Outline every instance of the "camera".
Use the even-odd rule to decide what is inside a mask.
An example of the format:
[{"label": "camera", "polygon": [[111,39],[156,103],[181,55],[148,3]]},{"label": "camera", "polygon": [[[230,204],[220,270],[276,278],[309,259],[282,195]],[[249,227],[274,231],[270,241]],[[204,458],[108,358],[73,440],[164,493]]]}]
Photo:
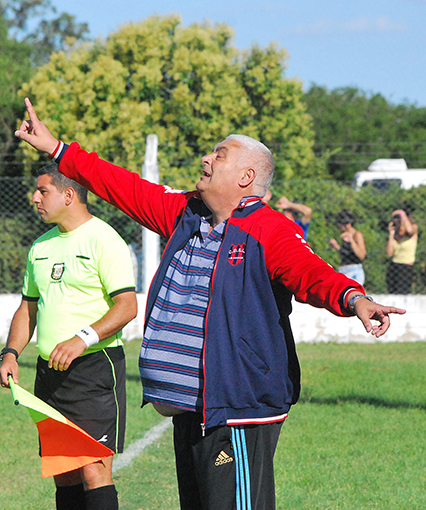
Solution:
[{"label": "camera", "polygon": [[392,220],[391,224],[394,226],[396,231],[399,231],[401,226],[401,219],[400,215],[394,215],[393,217],[392,215]]}]

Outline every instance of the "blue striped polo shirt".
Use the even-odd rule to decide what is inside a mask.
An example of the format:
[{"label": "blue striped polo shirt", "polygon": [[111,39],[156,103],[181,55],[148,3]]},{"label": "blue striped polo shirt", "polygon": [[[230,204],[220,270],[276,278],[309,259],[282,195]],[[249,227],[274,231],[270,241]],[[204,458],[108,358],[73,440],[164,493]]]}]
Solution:
[{"label": "blue striped polo shirt", "polygon": [[148,322],[141,350],[139,365],[145,400],[186,410],[195,411],[202,410],[203,402],[202,398],[203,386],[202,354],[204,338],[204,322],[209,299],[210,282],[215,262],[223,237],[226,221],[218,225],[209,233],[209,218],[201,218],[200,228],[188,242],[184,248],[176,252],[168,268]]}]

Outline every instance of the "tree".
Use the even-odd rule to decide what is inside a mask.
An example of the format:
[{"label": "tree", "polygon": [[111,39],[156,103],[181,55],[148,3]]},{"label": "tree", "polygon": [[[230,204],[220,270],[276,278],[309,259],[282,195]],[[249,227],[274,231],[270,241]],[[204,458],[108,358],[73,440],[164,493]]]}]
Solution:
[{"label": "tree", "polygon": [[28,19],[44,14],[51,6],[50,0],[0,0],[0,14],[7,22],[8,32],[10,29],[10,37],[16,40],[19,39],[20,34],[26,31]]},{"label": "tree", "polygon": [[48,61],[52,52],[61,49],[68,49],[77,41],[83,41],[88,30],[87,25],[75,23],[74,17],[64,13],[51,20],[41,20],[33,32],[28,32],[27,27],[28,21],[45,14],[56,12],[48,0],[14,0],[4,1],[0,0],[0,88],[1,92],[0,101],[0,175],[21,175],[23,171],[22,159],[17,151],[18,141],[14,135],[16,127],[16,119],[21,118],[25,111],[22,99],[18,96],[18,92],[23,82],[28,81],[31,73],[35,66]]},{"label": "tree", "polygon": [[380,94],[369,95],[354,87],[339,88],[331,91],[314,84],[305,95],[308,113],[313,117],[316,136],[315,153],[320,156],[324,150],[337,151],[330,158],[328,162],[329,173],[335,178],[342,180],[352,180],[355,172],[366,169],[373,160],[380,158],[405,158],[409,167],[413,168],[426,167],[425,146],[426,108],[420,108],[412,104],[395,105],[390,103]]},{"label": "tree", "polygon": [[[0,0],[0,14],[6,22],[10,39],[30,44],[31,50],[31,57],[33,65],[39,65],[47,62],[50,56],[54,51],[67,50],[77,41],[86,41],[89,30],[87,23],[76,23],[75,16],[62,12],[58,17],[51,19],[43,19],[42,16],[49,16],[57,14],[56,8],[52,5],[50,0]],[[33,31],[28,31],[28,20],[39,21]]]},{"label": "tree", "polygon": [[[52,55],[49,63],[41,68],[23,88],[23,94],[31,98],[40,116],[59,137],[66,141],[78,140],[86,149],[96,151],[104,158],[138,172],[143,161],[145,141],[148,134],[157,133],[161,145],[159,153],[162,182],[178,187],[192,187],[200,171],[199,157],[230,133],[243,133],[260,139],[276,153],[278,180],[295,174],[305,177],[319,172],[325,165],[316,159],[312,150],[314,140],[310,117],[306,115],[301,84],[284,78],[284,63],[285,51],[272,45],[263,50],[255,47],[241,55],[231,44],[232,30],[226,25],[194,24],[186,28],[181,27],[179,16],[148,18],[144,23],[128,25],[110,36],[105,43],[96,43],[89,49],[78,49],[68,54],[61,52]],[[38,156],[29,148],[25,148],[27,157],[36,160]]]},{"label": "tree", "polygon": [[14,135],[14,129],[16,129],[16,119],[22,116],[23,112],[22,100],[18,95],[18,91],[21,86],[23,81],[28,80],[30,76],[30,49],[27,44],[8,39],[6,21],[0,16],[0,88],[1,92],[0,97],[0,152],[1,158],[0,175],[13,175],[17,166],[15,162],[15,152],[18,145],[18,141]]},{"label": "tree", "polygon": [[33,48],[32,55],[33,62],[39,65],[46,63],[49,59],[51,54],[56,51],[66,51],[71,48],[77,42],[81,43],[88,40],[86,35],[88,32],[88,27],[87,23],[75,23],[75,17],[67,13],[61,13],[57,18],[50,20],[42,20],[36,30],[24,39]]}]

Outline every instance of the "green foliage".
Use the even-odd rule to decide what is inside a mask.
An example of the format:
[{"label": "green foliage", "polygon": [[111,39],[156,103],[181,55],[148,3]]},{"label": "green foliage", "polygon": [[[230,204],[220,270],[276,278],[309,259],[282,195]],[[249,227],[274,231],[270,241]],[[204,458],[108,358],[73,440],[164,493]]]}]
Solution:
[{"label": "green foliage", "polygon": [[39,25],[35,31],[27,36],[24,40],[32,47],[32,60],[37,66],[47,62],[54,51],[67,51],[77,42],[81,43],[88,40],[87,36],[89,29],[87,23],[76,23],[75,17],[67,13],[61,13],[57,18],[50,20],[41,20]]},{"label": "green foliage", "polygon": [[306,113],[300,83],[293,80],[285,80],[281,78],[287,53],[283,50],[279,50],[272,44],[264,50],[254,47],[245,56],[243,68],[243,84],[251,104],[255,106],[256,112],[251,122],[256,129],[252,136],[261,138],[274,153],[276,165],[276,179],[291,178],[322,177],[326,176],[324,160],[314,158],[312,152],[313,142],[310,117]]},{"label": "green foliage", "polygon": [[0,231],[0,244],[2,247],[2,256],[0,260],[0,293],[8,292],[15,293],[20,293],[22,286],[25,269],[25,261],[29,247],[21,244],[22,235],[25,235],[25,219],[21,214],[14,218],[9,218],[3,219],[2,229]]},{"label": "green foliage", "polygon": [[14,134],[16,119],[21,118],[24,110],[22,100],[18,95],[22,82],[28,80],[30,76],[30,48],[27,44],[8,39],[7,34],[7,27],[6,20],[0,16],[0,88],[1,92],[0,97],[0,152],[1,156],[0,165],[0,175],[13,175],[16,171],[16,166],[21,167],[20,163],[16,164],[15,161],[14,153],[18,145],[18,141]]},{"label": "green foliage", "polygon": [[[235,132],[247,134],[265,142],[277,155],[277,174],[283,177],[293,174],[308,176],[324,168],[324,163],[315,158],[312,150],[313,138],[310,118],[306,115],[300,83],[283,78],[285,51],[271,45],[265,49],[253,48],[241,55],[231,44],[232,30],[226,25],[194,24],[186,28],[181,27],[179,16],[149,18],[141,24],[130,24],[110,36],[105,44],[99,43],[89,49],[53,54],[49,63],[41,68],[23,88],[23,94],[31,98],[39,115],[56,135],[65,141],[79,141],[84,148],[98,152],[104,158],[132,170],[138,170],[142,165],[147,134],[155,133],[160,137],[159,160],[162,182],[180,188],[192,188],[200,171],[199,157],[228,135]],[[35,160],[38,156],[27,146],[26,157]]]},{"label": "green foliage", "polygon": [[[48,0],[0,0],[0,152],[1,156],[0,165],[0,176],[15,176],[23,174],[22,156],[18,149],[19,141],[14,135],[17,119],[23,118],[25,109],[22,98],[18,96],[18,91],[24,82],[29,81],[33,67],[47,61],[53,51],[61,49],[69,49],[74,43],[84,40],[88,29],[87,24],[76,23],[74,17],[64,13],[51,20],[39,19],[43,15],[57,12]],[[28,22],[38,18],[39,23],[33,31],[28,31]]]},{"label": "green foliage", "polygon": [[0,182],[0,243],[2,254],[0,261],[0,293],[21,293],[28,251],[36,238],[51,227],[42,223],[35,213],[30,200],[34,186],[34,179],[10,178],[2,178]]},{"label": "green foliage", "polygon": [[[340,233],[335,224],[335,216],[342,208],[352,209],[357,218],[356,226],[363,234],[367,250],[367,256],[363,263],[366,275],[366,290],[372,293],[387,293],[385,278],[389,259],[386,254],[386,247],[388,236],[388,225],[393,209],[409,205],[414,210],[413,217],[419,228],[419,236],[412,293],[419,294],[426,294],[426,240],[423,227],[426,223],[426,214],[424,206],[426,202],[426,186],[404,191],[395,186],[387,190],[379,191],[373,188],[365,187],[358,191],[343,183],[331,180],[320,180],[306,179],[296,180],[275,181],[272,187],[273,197],[271,205],[282,195],[310,206],[314,211],[308,234],[308,242],[315,252],[337,269],[340,263],[339,253],[328,244],[331,237],[338,238]],[[20,292],[28,250],[36,238],[52,226],[43,223],[33,209],[30,202],[35,182],[33,178],[0,178],[0,241],[2,248],[2,258],[0,262],[0,292]],[[128,244],[141,242],[141,226],[112,206],[90,194],[89,199],[89,211],[107,222],[115,228]]]},{"label": "green foliage", "polygon": [[388,224],[393,210],[410,205],[415,223],[419,226],[419,239],[417,248],[414,278],[412,292],[422,294],[426,292],[426,240],[422,230],[426,222],[426,213],[424,207],[426,199],[426,185],[408,190],[403,190],[396,186],[380,191],[371,187],[366,187],[357,191],[344,183],[332,180],[318,181],[307,179],[305,180],[275,181],[272,188],[273,198],[269,205],[273,206],[275,200],[284,195],[290,199],[311,206],[313,213],[308,234],[308,242],[314,251],[336,269],[340,264],[340,255],[329,244],[330,238],[338,238],[340,232],[335,224],[335,216],[343,208],[352,209],[357,219],[356,228],[363,233],[367,251],[367,255],[363,265],[366,276],[365,286],[369,293],[386,294],[386,272],[389,259],[386,254],[386,246],[388,238]]},{"label": "green foliage", "polygon": [[351,180],[356,171],[365,170],[372,161],[379,158],[404,158],[409,168],[426,168],[424,143],[426,126],[426,108],[420,108],[412,104],[395,105],[389,102],[380,94],[369,95],[354,87],[345,87],[329,91],[324,87],[313,85],[305,95],[308,113],[313,117],[316,136],[315,151],[320,156],[325,150],[338,151],[331,156],[328,162],[328,168],[330,175],[339,180]]},{"label": "green foliage", "polygon": [[50,0],[0,0],[0,13],[7,21],[8,26],[11,31],[11,36],[15,38],[27,30],[28,21],[46,13],[46,11],[52,9],[55,11],[51,6]]},{"label": "green foliage", "polygon": [[[2,177],[0,181],[0,245],[2,249],[2,255],[0,259],[0,293],[21,293],[28,252],[34,241],[45,232],[54,227],[54,224],[44,224],[31,202],[31,198],[36,186],[34,178],[12,178]],[[115,228],[127,243],[136,243],[141,240],[141,226],[109,204],[99,199],[93,195],[89,193],[89,211],[105,221]]]},{"label": "green foliage", "polygon": [[[31,53],[31,60],[34,66],[47,62],[52,52],[62,50],[67,50],[77,41],[84,41],[89,30],[87,23],[76,23],[75,17],[67,13],[61,13],[56,18],[48,19],[53,15],[57,15],[57,10],[50,0],[0,0],[0,16],[6,23],[8,34],[11,40],[27,43]],[[31,31],[27,28],[30,20],[36,26]]]}]

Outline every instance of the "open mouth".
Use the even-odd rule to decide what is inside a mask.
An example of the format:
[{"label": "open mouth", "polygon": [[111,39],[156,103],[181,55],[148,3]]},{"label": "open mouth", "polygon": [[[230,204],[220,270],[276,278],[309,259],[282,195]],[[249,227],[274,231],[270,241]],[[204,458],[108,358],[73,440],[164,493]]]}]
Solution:
[{"label": "open mouth", "polygon": [[203,170],[202,173],[202,175],[207,177],[211,177],[211,174],[205,170]]}]

